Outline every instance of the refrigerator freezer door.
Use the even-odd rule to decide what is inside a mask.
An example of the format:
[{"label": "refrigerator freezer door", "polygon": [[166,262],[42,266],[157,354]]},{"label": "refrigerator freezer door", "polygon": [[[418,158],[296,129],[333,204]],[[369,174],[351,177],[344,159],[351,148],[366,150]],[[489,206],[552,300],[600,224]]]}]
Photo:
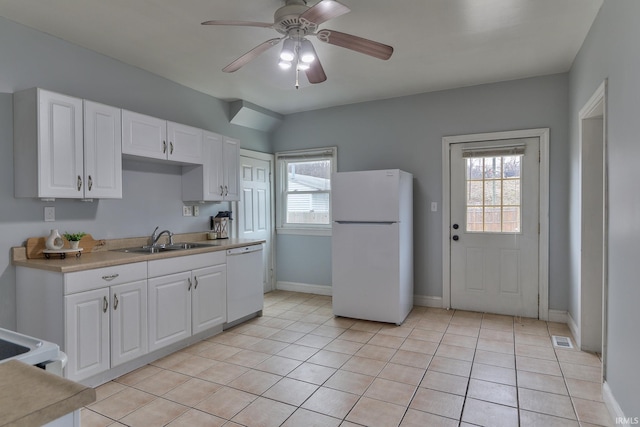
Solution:
[{"label": "refrigerator freezer door", "polygon": [[401,313],[400,294],[399,227],[398,223],[379,224],[365,223],[354,223],[346,224],[334,223],[332,235],[332,279],[333,309],[334,315],[400,324],[408,313]]},{"label": "refrigerator freezer door", "polygon": [[399,208],[400,204],[399,200],[400,170],[382,170],[378,171],[344,172],[332,174],[332,220],[337,221],[388,222],[396,222],[400,220]]}]

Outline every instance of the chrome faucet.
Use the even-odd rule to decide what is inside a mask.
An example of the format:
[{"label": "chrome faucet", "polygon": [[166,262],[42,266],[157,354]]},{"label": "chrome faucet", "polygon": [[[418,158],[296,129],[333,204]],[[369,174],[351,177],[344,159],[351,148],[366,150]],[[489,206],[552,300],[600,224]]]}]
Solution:
[{"label": "chrome faucet", "polygon": [[168,230],[164,230],[159,233],[157,232],[159,228],[159,226],[157,226],[154,230],[150,238],[150,242],[151,246],[156,246],[157,243],[159,239],[163,234],[167,234],[169,238],[169,244],[172,245],[174,244],[173,239],[173,233]]}]

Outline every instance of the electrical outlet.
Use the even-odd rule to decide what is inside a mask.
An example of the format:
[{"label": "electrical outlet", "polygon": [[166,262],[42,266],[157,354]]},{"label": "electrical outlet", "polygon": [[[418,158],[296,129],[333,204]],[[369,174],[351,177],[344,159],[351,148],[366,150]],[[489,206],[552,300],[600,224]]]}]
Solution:
[{"label": "electrical outlet", "polygon": [[193,207],[193,216],[195,217],[199,216],[199,206],[195,205]]},{"label": "electrical outlet", "polygon": [[191,216],[193,215],[192,208],[191,206],[183,206],[183,216]]},{"label": "electrical outlet", "polygon": [[47,222],[51,222],[55,221],[55,207],[44,207],[44,221]]}]

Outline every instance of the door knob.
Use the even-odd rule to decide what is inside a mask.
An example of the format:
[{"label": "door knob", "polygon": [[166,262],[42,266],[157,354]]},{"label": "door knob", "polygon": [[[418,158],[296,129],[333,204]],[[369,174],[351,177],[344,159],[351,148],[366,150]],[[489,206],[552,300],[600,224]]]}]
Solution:
[{"label": "door knob", "polygon": [[459,240],[459,236],[457,235],[453,235],[452,239],[455,241],[458,241]]}]

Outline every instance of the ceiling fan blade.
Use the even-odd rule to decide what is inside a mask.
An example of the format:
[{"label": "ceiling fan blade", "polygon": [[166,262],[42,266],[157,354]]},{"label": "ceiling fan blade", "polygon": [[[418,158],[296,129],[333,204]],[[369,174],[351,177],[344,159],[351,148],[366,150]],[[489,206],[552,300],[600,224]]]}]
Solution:
[{"label": "ceiling fan blade", "polygon": [[306,21],[312,24],[316,27],[321,24],[329,20],[350,12],[350,9],[346,6],[334,0],[322,0],[304,12],[299,16],[299,20],[303,22]]},{"label": "ceiling fan blade", "polygon": [[257,57],[261,54],[277,44],[281,41],[281,38],[276,38],[265,41],[261,44],[257,46],[234,61],[221,70],[224,72],[231,73],[236,71],[249,62]]},{"label": "ceiling fan blade", "polygon": [[393,47],[384,44],[360,37],[349,34],[327,29],[319,30],[316,36],[320,41],[359,52],[368,55],[384,60],[386,60],[390,58],[393,52]]},{"label": "ceiling fan blade", "polygon": [[321,64],[318,57],[310,64],[310,68],[305,71],[306,76],[310,84],[314,84],[321,83],[327,80],[327,77]]},{"label": "ceiling fan blade", "polygon": [[245,21],[223,20],[211,20],[209,21],[205,21],[200,25],[213,25],[236,26],[244,26],[255,27],[272,28],[274,24],[270,23],[259,22]]}]

